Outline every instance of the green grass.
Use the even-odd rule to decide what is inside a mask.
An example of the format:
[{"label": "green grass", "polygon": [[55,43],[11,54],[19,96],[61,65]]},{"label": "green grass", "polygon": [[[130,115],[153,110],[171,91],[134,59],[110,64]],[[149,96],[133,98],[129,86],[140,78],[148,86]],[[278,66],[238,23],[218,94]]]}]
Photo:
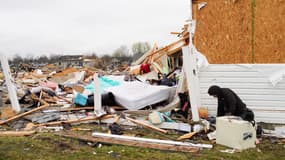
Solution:
[{"label": "green grass", "polygon": [[[233,154],[220,152],[220,150],[228,149],[229,148],[218,145],[214,145],[214,149],[204,149],[196,153],[189,153],[166,151],[119,145],[113,145],[103,144],[102,147],[98,147],[98,144],[90,145],[85,142],[74,139],[61,137],[51,133],[36,133],[38,134],[28,137],[0,137],[0,160],[16,160],[20,159],[27,160],[39,159],[46,160],[77,160],[96,159],[101,160],[111,159],[134,160],[132,159],[149,160],[187,160],[192,159],[196,160],[213,159],[213,160],[244,159],[250,160],[251,159],[257,160],[270,159],[270,160],[277,159],[283,159],[280,157],[285,157],[285,153],[284,144],[276,144],[276,141],[272,141],[269,139],[262,140],[261,144],[257,145],[257,148],[246,150],[240,153],[235,153]],[[134,134],[139,134],[144,137],[157,138],[164,138],[154,132],[150,132],[147,130],[139,129],[135,128],[132,132]],[[102,131],[100,127],[94,125],[90,127],[95,131]],[[178,136],[174,134],[170,135],[174,138]],[[199,137],[194,141],[202,141]],[[89,133],[87,132],[82,132],[82,135]]]}]

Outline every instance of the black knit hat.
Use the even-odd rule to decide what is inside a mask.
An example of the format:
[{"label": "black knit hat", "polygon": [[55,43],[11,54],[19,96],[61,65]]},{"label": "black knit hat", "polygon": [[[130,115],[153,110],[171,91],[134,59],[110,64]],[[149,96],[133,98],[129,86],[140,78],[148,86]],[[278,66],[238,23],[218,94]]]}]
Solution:
[{"label": "black knit hat", "polygon": [[222,93],[222,91],[220,87],[215,85],[211,86],[208,90],[208,94],[212,96],[215,96],[220,97]]}]

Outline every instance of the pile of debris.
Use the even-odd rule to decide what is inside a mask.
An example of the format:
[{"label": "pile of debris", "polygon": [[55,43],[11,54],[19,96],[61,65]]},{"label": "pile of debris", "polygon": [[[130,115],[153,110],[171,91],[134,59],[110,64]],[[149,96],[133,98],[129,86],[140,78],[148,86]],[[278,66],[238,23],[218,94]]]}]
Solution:
[{"label": "pile of debris", "polygon": [[[242,145],[239,140],[227,139],[227,136],[221,133],[216,133],[216,118],[208,115],[208,110],[202,107],[198,109],[200,122],[193,122],[190,102],[183,70],[182,69],[182,47],[189,45],[188,38],[187,25],[183,30],[179,35],[179,40],[165,47],[158,49],[156,45],[148,52],[130,66],[125,66],[123,70],[111,73],[95,68],[74,68],[58,69],[53,65],[49,65],[29,71],[25,70],[17,72],[12,75],[15,79],[13,83],[17,86],[18,101],[21,107],[20,112],[16,113],[10,106],[7,89],[8,91],[9,86],[5,85],[4,76],[0,73],[1,85],[1,117],[2,121],[0,121],[1,129],[0,136],[18,136],[29,135],[39,132],[49,130],[58,131],[65,130],[74,131],[62,133],[59,135],[92,141],[116,144],[121,144],[167,150],[191,152],[196,152],[202,148],[210,149],[215,142],[216,136],[220,144],[224,144],[239,149],[244,149],[255,146],[255,129],[252,127],[247,127],[248,123],[240,123],[240,121],[234,118],[225,119],[217,119],[218,124],[220,124],[220,131],[230,126],[226,123],[237,123],[241,127]],[[124,135],[125,130],[123,126],[139,126],[164,135],[176,131],[176,139],[166,139],[162,140],[128,136]],[[74,126],[83,123],[91,123],[94,122],[99,125],[104,124],[108,125],[111,134],[94,132],[92,134],[83,136],[79,134]],[[207,63],[203,56],[196,50],[194,50],[200,66]],[[209,143],[205,143],[196,144],[191,141],[196,136]]]}]

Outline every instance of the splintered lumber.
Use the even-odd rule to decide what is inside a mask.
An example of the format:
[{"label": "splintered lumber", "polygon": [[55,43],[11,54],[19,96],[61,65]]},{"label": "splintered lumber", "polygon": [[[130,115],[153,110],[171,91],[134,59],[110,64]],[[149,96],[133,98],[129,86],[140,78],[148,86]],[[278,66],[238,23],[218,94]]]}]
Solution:
[{"label": "splintered lumber", "polygon": [[45,104],[41,106],[33,109],[29,111],[25,112],[10,118],[6,120],[0,122],[0,125],[4,124],[8,122],[12,121],[25,116],[34,112],[41,110],[50,106],[49,104]]},{"label": "splintered lumber", "polygon": [[73,111],[84,110],[94,110],[94,107],[74,107],[70,108],[62,108],[58,111],[63,112]]},{"label": "splintered lumber", "polygon": [[127,117],[125,117],[126,119],[136,124],[142,125],[142,126],[156,131],[166,134],[167,132],[167,131],[154,126],[140,121]]},{"label": "splintered lumber", "polygon": [[[86,110],[94,110],[94,107],[86,106],[88,107],[77,107],[63,108],[62,108],[57,111],[64,112],[71,111]],[[118,109],[118,110],[121,109],[125,109],[123,107],[117,106],[109,106],[109,108]]]},{"label": "splintered lumber", "polygon": [[83,136],[78,134],[71,133],[73,134],[68,133],[70,134],[58,134],[61,136],[78,139],[81,140],[92,142],[98,142],[112,144],[123,145],[148,148],[163,150],[167,150],[183,152],[188,152],[195,153],[199,151],[199,147],[196,146],[190,143],[173,141],[143,138],[134,137],[118,135],[113,135],[102,133],[93,133],[91,137],[87,135]]},{"label": "splintered lumber", "polygon": [[147,56],[152,54],[156,51],[158,47],[156,43],[155,43],[153,47],[151,48],[153,49],[151,49],[142,56],[137,60],[133,63],[131,64],[134,65],[138,65],[142,63],[143,63],[143,62],[146,58]]},{"label": "splintered lumber", "polygon": [[35,133],[35,131],[1,131],[0,134],[0,136],[27,136],[31,135]]},{"label": "splintered lumber", "polygon": [[60,121],[45,123],[39,124],[35,126],[45,126],[58,125],[65,124],[76,123],[88,121],[103,119],[111,118],[114,116],[112,115],[104,115],[106,116],[98,117],[88,117],[80,119],[72,120]]},{"label": "splintered lumber", "polygon": [[197,132],[193,131],[195,132],[188,133],[183,135],[178,138],[177,139],[177,140],[181,140],[188,139],[194,136]]},{"label": "splintered lumber", "polygon": [[56,95],[54,96],[57,97],[57,98],[65,101],[71,104],[73,103],[73,102],[63,97]]}]

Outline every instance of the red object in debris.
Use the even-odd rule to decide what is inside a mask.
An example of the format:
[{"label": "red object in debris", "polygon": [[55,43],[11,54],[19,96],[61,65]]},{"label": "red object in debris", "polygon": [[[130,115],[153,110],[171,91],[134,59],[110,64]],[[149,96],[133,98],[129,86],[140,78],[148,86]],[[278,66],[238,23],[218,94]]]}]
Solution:
[{"label": "red object in debris", "polygon": [[150,72],[150,68],[149,64],[141,64],[140,69],[140,71],[142,74]]}]

